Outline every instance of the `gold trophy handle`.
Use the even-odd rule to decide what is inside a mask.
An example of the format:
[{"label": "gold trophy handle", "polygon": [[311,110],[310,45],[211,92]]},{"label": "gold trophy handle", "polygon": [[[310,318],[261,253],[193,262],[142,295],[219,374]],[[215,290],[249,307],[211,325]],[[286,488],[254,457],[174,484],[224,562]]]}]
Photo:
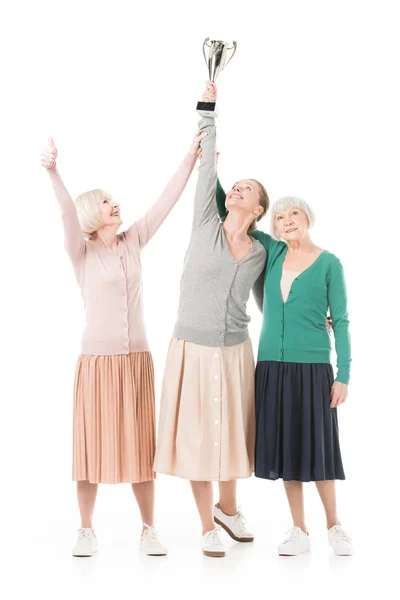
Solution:
[{"label": "gold trophy handle", "polygon": [[[236,51],[237,47],[237,43],[236,41],[232,41],[233,46],[229,48],[226,49],[229,50],[233,50],[233,51],[230,57],[226,63],[225,62],[224,68],[227,66],[233,57]],[[203,50],[204,52],[204,47]]]},{"label": "gold trophy handle", "polygon": [[211,46],[212,45],[208,45],[207,42],[209,42],[210,38],[206,38],[203,44],[203,53],[206,64],[208,63],[205,51],[205,47],[207,44],[210,48]]}]

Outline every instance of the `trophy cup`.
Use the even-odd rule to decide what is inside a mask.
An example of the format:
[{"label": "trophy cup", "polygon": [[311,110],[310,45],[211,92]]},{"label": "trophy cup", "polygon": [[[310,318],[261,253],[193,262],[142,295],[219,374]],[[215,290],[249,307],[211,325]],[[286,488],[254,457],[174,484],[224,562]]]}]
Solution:
[{"label": "trophy cup", "polygon": [[[208,67],[209,75],[209,79],[214,82],[215,82],[220,73],[227,65],[233,57],[237,48],[237,44],[234,40],[231,46],[226,42],[218,40],[211,40],[207,37],[203,44],[203,53],[205,61]],[[228,51],[232,51],[232,53],[227,61],[227,58]],[[206,47],[209,47],[208,58],[206,55]]]},{"label": "trophy cup", "polygon": [[[231,45],[227,42],[219,40],[210,40],[210,38],[206,38],[203,44],[203,55],[208,68],[209,78],[211,81],[215,82],[221,72],[232,59],[237,49],[237,42],[233,40]],[[211,102],[199,102],[197,106],[197,110],[215,111],[215,103]],[[206,54],[206,46],[208,49],[208,58]],[[228,52],[232,51],[232,52],[228,59]]]}]

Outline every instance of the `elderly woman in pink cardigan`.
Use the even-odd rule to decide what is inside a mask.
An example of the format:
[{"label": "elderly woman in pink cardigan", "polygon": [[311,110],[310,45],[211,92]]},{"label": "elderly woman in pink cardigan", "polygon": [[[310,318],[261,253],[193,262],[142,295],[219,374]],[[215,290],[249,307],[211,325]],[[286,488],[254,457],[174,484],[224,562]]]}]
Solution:
[{"label": "elderly woman in pink cardigan", "polygon": [[203,135],[197,135],[179,167],[159,198],[146,214],[123,233],[117,233],[122,223],[119,204],[106,191],[97,189],[81,194],[74,203],[62,181],[57,168],[57,151],[52,138],[41,156],[41,163],[47,170],[60,206],[63,223],[66,249],[72,263],[84,302],[86,325],[83,335],[81,353],[77,363],[74,392],[73,441],[73,480],[77,481],[77,491],[81,520],[77,543],[73,550],[73,556],[92,556],[97,550],[97,540],[92,525],[92,517],[99,483],[131,483],[143,520],[140,549],[148,555],[164,555],[167,551],[161,543],[154,527],[154,484],[155,422],[153,365],[144,327],[141,276],[141,251],[156,232],[182,194],[195,164]]}]

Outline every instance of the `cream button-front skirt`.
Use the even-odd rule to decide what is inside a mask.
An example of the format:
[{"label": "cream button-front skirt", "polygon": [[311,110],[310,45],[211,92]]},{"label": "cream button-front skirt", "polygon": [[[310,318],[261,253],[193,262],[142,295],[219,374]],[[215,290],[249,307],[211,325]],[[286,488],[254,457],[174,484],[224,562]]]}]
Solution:
[{"label": "cream button-front skirt", "polygon": [[250,339],[239,345],[211,348],[172,338],[169,348],[163,382],[156,453],[154,467],[155,472],[173,475],[197,481],[226,480],[249,477],[254,469],[255,426],[254,375],[254,359]]}]

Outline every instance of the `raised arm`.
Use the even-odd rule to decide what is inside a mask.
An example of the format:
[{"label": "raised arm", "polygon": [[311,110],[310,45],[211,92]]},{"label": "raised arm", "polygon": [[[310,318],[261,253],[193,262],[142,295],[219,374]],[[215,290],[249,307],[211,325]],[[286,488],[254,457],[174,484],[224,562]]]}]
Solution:
[{"label": "raised arm", "polygon": [[[348,384],[350,376],[351,351],[349,329],[349,322],[347,308],[347,297],[345,280],[343,268],[340,261],[337,258],[328,276],[328,299],[332,321],[332,325],[335,338],[335,345],[337,357],[337,374],[335,383]],[[342,394],[339,392],[338,400],[342,399]],[[347,388],[345,391],[347,396]]]},{"label": "raised arm", "polygon": [[197,133],[189,150],[182,162],[158,199],[155,203],[143,217],[132,225],[125,233],[126,238],[128,242],[138,243],[142,249],[153,236],[176,204],[184,190],[192,172],[197,159],[201,138],[202,140],[205,134]]},{"label": "raised arm", "polygon": [[52,138],[49,138],[49,146],[41,152],[41,163],[46,169],[48,173],[57,199],[60,207],[64,229],[65,245],[66,249],[75,268],[78,267],[84,256],[86,249],[86,245],[84,237],[80,227],[74,202],[64,184],[57,169],[57,151]]},{"label": "raised arm", "polygon": [[201,117],[199,124],[199,131],[207,136],[201,141],[201,157],[195,196],[193,223],[193,230],[209,222],[214,219],[218,220],[215,202],[216,196],[217,173],[216,164],[216,144],[215,105],[217,93],[215,83],[208,81],[206,89],[203,95],[203,100],[197,104],[197,110]]}]

